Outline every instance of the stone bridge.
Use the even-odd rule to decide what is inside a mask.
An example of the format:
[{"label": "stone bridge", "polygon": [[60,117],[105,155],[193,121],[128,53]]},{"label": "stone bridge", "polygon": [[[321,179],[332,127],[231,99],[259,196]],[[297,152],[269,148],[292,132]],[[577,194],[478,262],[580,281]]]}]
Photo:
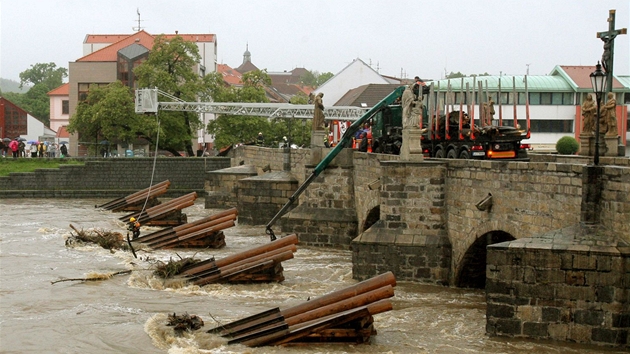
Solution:
[{"label": "stone bridge", "polygon": [[[391,269],[398,279],[483,288],[486,278],[486,246],[505,241],[532,237],[580,223],[583,203],[584,170],[589,162],[589,158],[576,156],[533,155],[530,162],[431,159],[420,162],[400,161],[398,156],[362,153],[347,149],[340,153],[329,167],[309,187],[299,199],[299,205],[280,219],[277,226],[285,233],[296,232],[304,245],[349,248],[353,250],[353,273],[356,279],[364,279]],[[325,148],[291,150],[290,156],[279,149],[246,146],[235,149],[230,169],[206,173],[207,207],[220,207],[230,203],[239,207],[239,221],[261,224],[268,222],[327,152]],[[601,223],[623,239],[630,242],[630,159],[606,157],[601,160],[603,167],[603,189],[599,212]]]}]

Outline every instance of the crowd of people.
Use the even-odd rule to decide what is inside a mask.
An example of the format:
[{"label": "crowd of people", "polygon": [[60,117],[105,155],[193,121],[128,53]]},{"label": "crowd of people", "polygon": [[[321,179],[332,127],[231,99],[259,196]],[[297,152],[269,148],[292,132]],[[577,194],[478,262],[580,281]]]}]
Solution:
[{"label": "crowd of people", "polygon": [[29,157],[32,158],[41,158],[45,157],[49,158],[64,157],[68,154],[66,145],[48,142],[41,142],[35,141],[29,142],[28,153],[27,152],[27,142],[23,139],[19,138],[15,138],[12,140],[6,139],[0,140],[0,153],[2,157],[23,158]]}]

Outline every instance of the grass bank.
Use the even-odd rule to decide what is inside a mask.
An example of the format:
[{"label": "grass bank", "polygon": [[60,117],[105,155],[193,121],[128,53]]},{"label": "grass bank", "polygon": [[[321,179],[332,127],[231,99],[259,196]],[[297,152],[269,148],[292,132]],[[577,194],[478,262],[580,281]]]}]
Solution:
[{"label": "grass bank", "polygon": [[14,159],[10,157],[2,158],[0,156],[0,176],[7,176],[13,172],[32,172],[40,168],[58,168],[62,164],[76,164],[81,165],[84,163],[74,159],[48,158],[22,158]]}]

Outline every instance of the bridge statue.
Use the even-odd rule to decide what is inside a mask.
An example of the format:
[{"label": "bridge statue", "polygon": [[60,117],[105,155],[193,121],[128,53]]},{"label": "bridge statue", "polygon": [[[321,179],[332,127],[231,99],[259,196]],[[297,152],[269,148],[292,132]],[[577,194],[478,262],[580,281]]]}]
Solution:
[{"label": "bridge statue", "polygon": [[596,111],[596,106],[591,94],[588,94],[584,100],[581,107],[583,120],[583,126],[581,134],[586,135],[593,135],[594,127],[594,119]]},{"label": "bridge statue", "polygon": [[600,119],[606,122],[607,126],[606,136],[610,136],[615,137],[618,135],[617,124],[616,109],[616,105],[615,94],[611,92],[607,94],[608,99],[605,105],[603,105]]},{"label": "bridge statue", "polygon": [[317,94],[314,100],[314,114],[312,124],[312,131],[320,131],[324,130],[324,120],[325,118],[323,110],[324,110],[323,99],[324,94],[321,92]]}]

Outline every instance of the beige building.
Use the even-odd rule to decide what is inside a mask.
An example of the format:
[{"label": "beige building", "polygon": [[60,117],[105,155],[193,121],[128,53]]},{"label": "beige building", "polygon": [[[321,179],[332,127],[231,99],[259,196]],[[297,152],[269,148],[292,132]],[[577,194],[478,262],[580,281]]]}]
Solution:
[{"label": "beige building", "polygon": [[[79,102],[87,96],[90,88],[107,85],[118,80],[132,88],[136,88],[136,84],[133,69],[146,60],[150,50],[153,46],[154,36],[143,30],[130,35],[87,35],[83,44],[83,50],[84,56],[69,64],[68,101],[68,121],[64,122],[62,117],[55,123],[65,127],[74,113]],[[167,37],[181,36],[184,40],[193,42],[197,44],[201,58],[198,68],[200,75],[216,71],[217,61],[217,43],[215,34],[179,34],[167,35]],[[76,135],[70,136],[69,153],[73,156],[85,156],[88,146],[80,145]]]}]

